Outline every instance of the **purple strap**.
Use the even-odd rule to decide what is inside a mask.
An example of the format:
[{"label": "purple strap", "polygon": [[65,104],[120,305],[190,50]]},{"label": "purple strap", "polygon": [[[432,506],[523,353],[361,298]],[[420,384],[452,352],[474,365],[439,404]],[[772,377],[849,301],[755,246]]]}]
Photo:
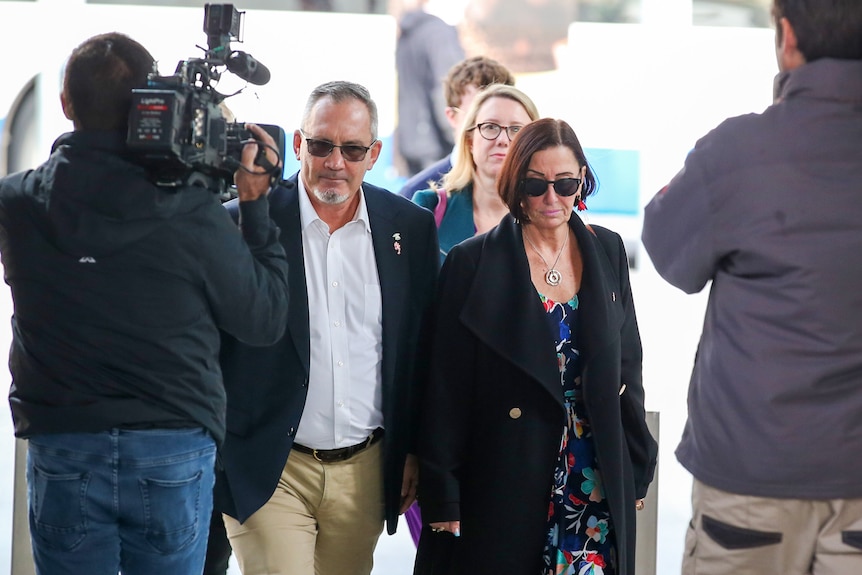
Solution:
[{"label": "purple strap", "polygon": [[407,510],[404,515],[408,525],[411,536],[413,540],[414,544],[418,546],[418,543],[422,529],[422,520],[419,506],[415,501]]},{"label": "purple strap", "polygon": [[438,197],[438,201],[436,206],[434,210],[434,214],[437,228],[439,228],[446,210],[448,195],[446,191],[442,189],[438,189],[437,192]]}]

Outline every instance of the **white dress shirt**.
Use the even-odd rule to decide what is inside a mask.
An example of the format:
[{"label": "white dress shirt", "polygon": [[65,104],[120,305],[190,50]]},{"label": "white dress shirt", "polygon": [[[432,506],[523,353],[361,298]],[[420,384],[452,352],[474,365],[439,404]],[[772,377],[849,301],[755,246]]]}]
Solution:
[{"label": "white dress shirt", "polygon": [[382,310],[379,280],[364,192],[360,190],[358,208],[352,220],[330,235],[328,225],[319,218],[299,177],[298,189],[305,273],[308,294],[310,338],[310,373],[307,399],[295,439],[297,443],[315,449],[333,449],[351,446],[362,442],[378,427],[383,427],[381,368],[382,360]]}]

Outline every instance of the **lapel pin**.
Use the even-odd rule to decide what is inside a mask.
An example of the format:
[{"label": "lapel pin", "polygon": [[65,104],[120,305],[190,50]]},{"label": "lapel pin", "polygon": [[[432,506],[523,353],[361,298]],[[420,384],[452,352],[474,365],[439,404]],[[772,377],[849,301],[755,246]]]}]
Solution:
[{"label": "lapel pin", "polygon": [[612,301],[616,302],[615,301],[615,292],[612,292]]},{"label": "lapel pin", "polygon": [[392,236],[394,240],[393,247],[397,255],[401,255],[401,243],[400,245],[401,236],[400,232],[395,232]]}]

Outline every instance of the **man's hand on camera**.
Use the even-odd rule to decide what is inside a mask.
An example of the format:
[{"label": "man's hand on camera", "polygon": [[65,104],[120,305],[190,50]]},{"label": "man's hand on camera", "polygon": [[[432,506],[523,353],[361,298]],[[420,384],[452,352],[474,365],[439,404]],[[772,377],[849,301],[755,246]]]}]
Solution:
[{"label": "man's hand on camera", "polygon": [[261,163],[281,166],[281,160],[276,153],[277,147],[275,141],[265,130],[254,124],[246,123],[244,127],[251,132],[255,140],[244,145],[241,154],[241,167],[235,172],[234,179],[240,201],[254,201],[269,191],[272,180],[272,174],[263,167],[255,163],[255,159],[258,155],[260,149],[264,149],[266,161]]}]

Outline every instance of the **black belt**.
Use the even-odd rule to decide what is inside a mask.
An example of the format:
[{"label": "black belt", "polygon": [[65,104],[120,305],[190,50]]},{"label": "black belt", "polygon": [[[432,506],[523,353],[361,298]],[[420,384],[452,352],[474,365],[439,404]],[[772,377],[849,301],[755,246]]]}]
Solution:
[{"label": "black belt", "polygon": [[293,443],[293,448],[302,453],[311,455],[318,461],[322,463],[332,463],[346,460],[365,449],[378,442],[384,436],[384,430],[378,427],[366,440],[356,445],[350,447],[327,450],[312,449],[297,443]]}]

